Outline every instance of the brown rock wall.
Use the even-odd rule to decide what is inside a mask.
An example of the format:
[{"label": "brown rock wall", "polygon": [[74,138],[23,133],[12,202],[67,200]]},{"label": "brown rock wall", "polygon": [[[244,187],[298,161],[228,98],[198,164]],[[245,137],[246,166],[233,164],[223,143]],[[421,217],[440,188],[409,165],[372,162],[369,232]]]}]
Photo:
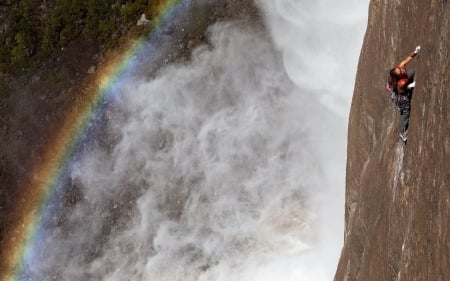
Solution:
[{"label": "brown rock wall", "polygon": [[[370,4],[368,24],[360,57],[349,122],[347,176],[346,185],[346,213],[345,242],[335,280],[448,280],[450,273],[450,241],[449,234],[450,212],[450,66],[450,3],[443,1],[372,0]],[[422,46],[422,53],[407,66],[416,69],[416,88],[413,95],[407,145],[403,146],[398,140],[398,114],[391,105],[388,93],[383,89],[389,69],[396,65],[413,50],[418,43]]]}]

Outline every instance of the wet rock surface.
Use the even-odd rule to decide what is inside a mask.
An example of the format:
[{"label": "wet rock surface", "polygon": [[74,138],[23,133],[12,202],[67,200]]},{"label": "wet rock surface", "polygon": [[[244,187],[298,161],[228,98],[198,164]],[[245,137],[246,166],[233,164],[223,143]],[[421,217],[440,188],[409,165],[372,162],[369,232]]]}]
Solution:
[{"label": "wet rock surface", "polygon": [[[449,235],[450,201],[450,79],[450,4],[446,1],[400,1],[372,0],[370,4],[368,24],[358,68],[349,122],[346,192],[346,210],[345,243],[334,280],[447,280],[450,275],[450,239]],[[398,138],[398,112],[390,105],[389,95],[383,88],[389,70],[415,49],[419,43],[422,47],[422,53],[407,66],[416,69],[416,87],[413,94],[407,144],[403,145]]]}]

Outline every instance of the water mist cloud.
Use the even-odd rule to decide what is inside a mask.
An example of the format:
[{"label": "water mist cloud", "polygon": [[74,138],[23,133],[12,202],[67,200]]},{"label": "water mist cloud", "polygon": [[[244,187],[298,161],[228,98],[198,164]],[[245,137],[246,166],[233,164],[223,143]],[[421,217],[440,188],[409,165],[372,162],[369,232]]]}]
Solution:
[{"label": "water mist cloud", "polygon": [[292,0],[278,0],[272,1],[258,0],[266,12],[266,16],[275,42],[282,51],[284,56],[284,64],[290,78],[301,88],[308,91],[319,98],[323,104],[341,116],[346,118],[348,114],[357,62],[363,35],[367,22],[368,1],[347,0],[341,1],[322,0],[311,2]]},{"label": "water mist cloud", "polygon": [[[320,278],[317,280],[331,280],[334,273],[334,268],[338,258],[342,241],[344,209],[344,194],[346,139],[347,133],[346,126],[353,88],[357,62],[367,21],[368,1],[347,0],[338,2],[329,0],[322,0],[310,2],[291,0],[281,0],[269,1],[262,0],[258,2],[263,9],[273,40],[283,55],[283,62],[285,70],[301,92],[320,102],[328,110],[316,111],[308,118],[308,122],[317,122],[325,127],[316,129],[319,135],[321,151],[319,161],[325,171],[326,191],[317,193],[314,199],[319,210],[318,217],[316,223],[319,229],[319,242],[311,260],[318,256],[321,257],[318,262],[327,273],[324,279]],[[337,127],[333,130],[333,124],[316,118],[321,116],[337,114]]]},{"label": "water mist cloud", "polygon": [[[45,259],[29,271],[29,275],[39,281],[51,275],[60,280],[129,280],[188,281],[193,280],[254,281],[292,280],[319,281],[332,279],[342,241],[346,122],[344,116],[353,83],[352,75],[337,77],[330,75],[335,87],[324,90],[318,83],[320,71],[354,72],[358,52],[351,54],[349,49],[341,50],[347,59],[333,57],[329,52],[334,39],[318,39],[310,28],[312,23],[329,20],[321,8],[325,1],[305,5],[295,1],[260,1],[266,14],[272,37],[260,28],[245,26],[241,23],[222,23],[212,26],[209,31],[211,46],[201,46],[195,50],[190,63],[185,65],[171,65],[161,70],[152,80],[131,80],[115,103],[107,133],[108,146],[92,145],[72,169],[71,182],[80,188],[80,201],[67,218],[65,227],[55,229],[44,243]],[[318,50],[320,66],[326,62],[332,66],[316,69],[308,56]],[[336,18],[334,24],[353,26],[353,19]],[[357,39],[347,34],[355,43],[351,50],[359,50],[362,33]],[[323,101],[327,99],[343,100],[335,108]],[[307,18],[301,22],[292,10]]]}]

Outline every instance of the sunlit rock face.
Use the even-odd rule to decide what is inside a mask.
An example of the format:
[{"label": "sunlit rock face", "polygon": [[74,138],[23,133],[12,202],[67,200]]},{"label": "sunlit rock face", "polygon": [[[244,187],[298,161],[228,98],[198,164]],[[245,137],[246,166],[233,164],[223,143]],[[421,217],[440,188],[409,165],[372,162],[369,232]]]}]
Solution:
[{"label": "sunlit rock face", "polygon": [[[377,0],[370,3],[368,25],[360,58],[352,103],[349,124],[346,190],[346,213],[345,242],[335,280],[447,280],[450,275],[449,203],[450,173],[450,110],[449,78],[450,70],[449,48],[450,44],[450,4],[446,1],[397,1]],[[420,44],[423,52],[407,66],[416,70],[416,87],[413,94],[407,144],[403,145],[398,138],[398,113],[391,105],[388,94],[383,89],[389,69],[393,67],[414,50],[415,46]]]}]

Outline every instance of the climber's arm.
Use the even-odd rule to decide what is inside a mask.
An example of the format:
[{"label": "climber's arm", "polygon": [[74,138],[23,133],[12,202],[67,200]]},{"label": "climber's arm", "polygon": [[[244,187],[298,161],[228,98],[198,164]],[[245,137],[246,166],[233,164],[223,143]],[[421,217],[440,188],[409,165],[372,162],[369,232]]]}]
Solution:
[{"label": "climber's arm", "polygon": [[415,50],[416,51],[414,51],[408,56],[404,59],[402,60],[398,66],[401,67],[402,67],[409,63],[419,52],[421,48],[420,46],[417,46]]}]

